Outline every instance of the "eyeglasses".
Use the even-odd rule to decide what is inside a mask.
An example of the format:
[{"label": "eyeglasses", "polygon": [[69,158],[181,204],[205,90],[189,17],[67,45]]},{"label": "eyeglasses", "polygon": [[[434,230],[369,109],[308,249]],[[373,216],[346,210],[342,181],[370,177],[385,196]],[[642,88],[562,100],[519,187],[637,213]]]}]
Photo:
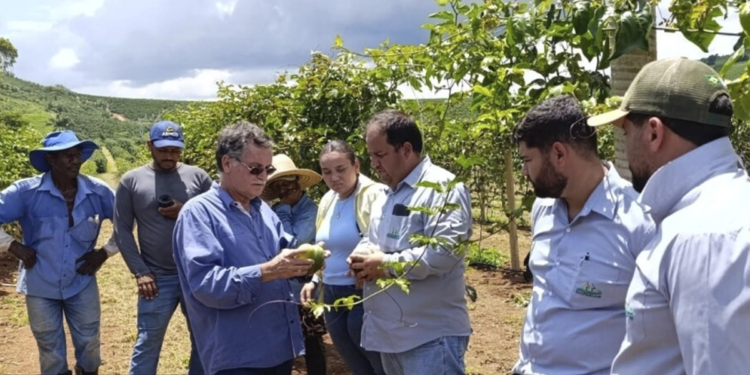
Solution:
[{"label": "eyeglasses", "polygon": [[234,159],[243,166],[248,169],[249,173],[252,175],[259,175],[265,171],[268,175],[272,174],[276,171],[275,167],[271,165],[264,167],[250,167],[248,166],[238,159]]}]

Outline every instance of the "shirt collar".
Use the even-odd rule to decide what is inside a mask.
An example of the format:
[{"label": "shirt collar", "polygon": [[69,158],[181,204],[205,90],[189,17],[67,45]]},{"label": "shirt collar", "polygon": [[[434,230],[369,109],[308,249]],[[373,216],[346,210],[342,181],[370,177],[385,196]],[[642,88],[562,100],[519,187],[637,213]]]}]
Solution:
[{"label": "shirt collar", "polygon": [[[42,177],[42,180],[38,190],[43,191],[48,191],[55,195],[62,196],[58,188],[54,184],[51,172],[45,172]],[[76,195],[80,194],[84,196],[92,193],[88,185],[82,176],[78,174],[77,179],[77,191]]]},{"label": "shirt collar", "polygon": [[[586,217],[590,212],[595,212],[608,219],[613,220],[615,216],[617,205],[617,195],[615,191],[623,186],[623,180],[619,175],[612,163],[606,163],[608,170],[603,179],[592,192],[577,217]],[[562,198],[556,200],[555,205],[559,208],[566,207]]]},{"label": "shirt collar", "polygon": [[[223,204],[227,209],[234,206],[235,201],[229,194],[218,182],[214,181],[211,188],[216,191],[220,199]],[[256,210],[259,210],[262,202],[260,198],[256,197],[250,201],[251,207]]]},{"label": "shirt collar", "polygon": [[421,180],[424,173],[428,168],[432,166],[429,156],[425,155],[420,162],[402,181],[398,183],[395,190],[391,190],[391,192],[395,192],[399,190],[403,185],[407,185],[414,188],[417,183]]},{"label": "shirt collar", "polygon": [[689,191],[710,178],[722,173],[741,171],[746,174],[745,169],[740,158],[736,153],[728,137],[722,137],[697,148],[669,162],[657,170],[649,179],[638,199],[640,203],[647,207],[647,211],[657,223],[661,222],[686,195]]}]

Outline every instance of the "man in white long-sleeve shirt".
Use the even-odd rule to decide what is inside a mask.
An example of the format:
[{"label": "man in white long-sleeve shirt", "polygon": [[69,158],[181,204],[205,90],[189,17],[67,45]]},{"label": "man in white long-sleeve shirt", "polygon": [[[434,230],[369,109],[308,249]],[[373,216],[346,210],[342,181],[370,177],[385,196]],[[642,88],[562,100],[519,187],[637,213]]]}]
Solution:
[{"label": "man in white long-sleeve shirt", "polygon": [[635,190],[641,191],[640,202],[647,206],[657,226],[657,236],[638,257],[636,271],[626,298],[626,336],[612,367],[612,373],[625,375],[746,374],[750,363],[750,346],[746,343],[750,334],[750,255],[750,185],[747,174],[728,137],[731,130],[732,104],[723,82],[710,67],[697,61],[677,58],[658,61],[645,66],[634,80],[624,98],[620,109],[589,119],[589,124],[594,126],[612,123],[625,130],[626,148]]}]

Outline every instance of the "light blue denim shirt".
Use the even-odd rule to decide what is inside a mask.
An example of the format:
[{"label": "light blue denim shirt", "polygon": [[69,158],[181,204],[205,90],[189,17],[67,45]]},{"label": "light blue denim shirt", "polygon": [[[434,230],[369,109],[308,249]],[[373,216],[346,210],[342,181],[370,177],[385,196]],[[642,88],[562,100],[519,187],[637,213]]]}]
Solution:
[{"label": "light blue denim shirt", "polygon": [[[293,206],[278,202],[272,208],[282,223],[284,231],[293,238],[297,246],[304,244],[311,244],[315,239],[316,230],[315,224],[318,207],[312,199],[307,194],[303,194],[299,201]],[[294,297],[296,302],[300,302],[300,295],[304,282],[304,278],[295,278],[290,280]]]},{"label": "light blue denim shirt", "polygon": [[514,373],[562,375],[584,374],[599,375],[609,374],[612,361],[618,350],[625,332],[625,296],[634,271],[636,257],[654,236],[655,224],[636,201],[638,195],[629,182],[620,177],[613,165],[608,164],[609,171],[591,194],[580,213],[570,222],[566,203],[561,199],[537,199],[532,210],[532,245],[529,265],[534,277],[532,293],[523,328],[520,347],[520,358],[514,369]]},{"label": "light blue denim shirt", "polygon": [[612,373],[621,375],[750,374],[750,239],[750,182],[746,171],[728,138],[724,137],[697,148],[668,163],[654,173],[646,185],[639,199],[645,205],[658,225],[658,234],[638,257],[636,271],[626,297],[626,335],[612,366]]},{"label": "light blue denim shirt", "polygon": [[23,231],[23,243],[36,250],[37,262],[32,269],[28,270],[21,266],[19,270],[17,291],[31,296],[53,299],[66,299],[76,295],[92,281],[94,277],[79,274],[75,271],[82,263],[76,263],[76,259],[93,249],[96,244],[102,221],[106,219],[112,220],[115,193],[104,181],[89,176],[78,175],[78,188],[72,212],[74,225],[69,227],[68,209],[64,198],[53,182],[50,172],[15,182],[0,193],[0,223],[8,223],[18,221]]},{"label": "light blue denim shirt", "polygon": [[276,214],[282,223],[286,233],[293,236],[298,244],[312,243],[315,239],[316,225],[316,216],[318,208],[314,202],[307,194],[303,194],[299,201],[293,206],[282,203],[278,203],[273,206],[273,210]]},{"label": "light blue denim shirt", "polygon": [[[373,203],[369,233],[358,246],[376,245],[385,254],[384,262],[418,261],[418,265],[408,272],[407,277],[411,282],[409,295],[396,286],[378,294],[373,294],[381,289],[373,281],[364,285],[364,313],[361,345],[368,350],[387,353],[401,353],[443,336],[470,336],[471,330],[465,294],[464,267],[464,252],[456,252],[441,246],[434,248],[411,245],[410,240],[412,234],[441,238],[448,244],[454,245],[470,238],[472,231],[471,203],[469,192],[462,183],[457,184],[446,195],[430,188],[414,186],[420,181],[437,183],[445,187],[456,176],[431,162],[425,155],[419,165],[398,184],[395,190],[388,189],[387,194],[380,197]],[[406,211],[406,206],[438,209],[446,201],[459,207],[442,215],[415,211]]]},{"label": "light blue denim shirt", "polygon": [[274,258],[282,248],[288,247],[291,237],[285,234],[281,222],[269,206],[258,198],[251,201],[249,213],[215,182],[210,190],[190,200],[183,206],[175,226],[173,245],[174,255],[191,325],[202,363],[210,375],[225,369],[273,367],[305,353],[298,309],[294,303],[289,280],[284,279],[262,282],[260,265]]}]

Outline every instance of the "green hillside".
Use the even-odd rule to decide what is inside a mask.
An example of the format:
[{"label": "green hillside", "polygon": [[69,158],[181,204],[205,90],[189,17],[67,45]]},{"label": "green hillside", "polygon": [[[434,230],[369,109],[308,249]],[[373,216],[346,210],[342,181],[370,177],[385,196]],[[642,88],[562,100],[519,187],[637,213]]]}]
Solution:
[{"label": "green hillside", "polygon": [[[747,63],[748,58],[750,57],[750,53],[746,52],[745,56],[739,59],[729,70],[726,75],[725,79],[729,80],[738,78],[744,70]],[[703,62],[710,66],[718,72],[722,69],[724,65],[731,55],[720,55],[714,54],[699,60]]]},{"label": "green hillside", "polygon": [[[0,74],[0,118],[20,119],[22,126],[29,126],[43,135],[54,129],[69,129],[74,131],[82,138],[94,139],[101,145],[109,149],[116,161],[119,171],[125,171],[142,162],[146,156],[143,145],[149,127],[166,112],[189,103],[180,101],[117,98],[86,95],[73,92],[62,86],[44,86],[7,75]],[[97,152],[96,158],[102,158]]]}]

